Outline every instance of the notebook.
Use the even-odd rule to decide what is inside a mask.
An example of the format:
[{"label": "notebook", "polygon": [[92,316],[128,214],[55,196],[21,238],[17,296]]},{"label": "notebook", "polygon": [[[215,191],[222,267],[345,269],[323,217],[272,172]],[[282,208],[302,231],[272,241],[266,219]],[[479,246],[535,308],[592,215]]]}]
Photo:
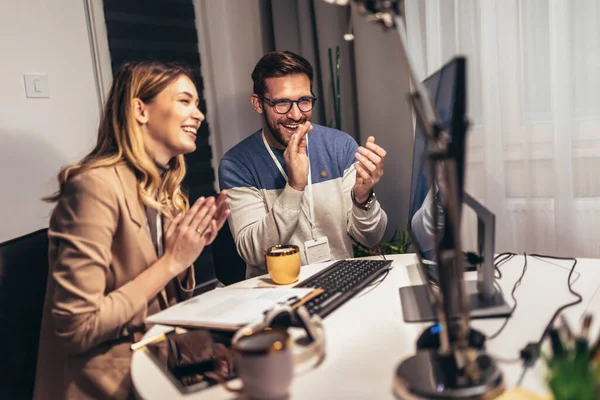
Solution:
[{"label": "notebook", "polygon": [[201,327],[220,330],[236,330],[262,317],[264,312],[279,304],[291,304],[301,300],[313,292],[314,288],[218,288],[173,306],[147,318],[146,323],[180,326],[185,327]]}]

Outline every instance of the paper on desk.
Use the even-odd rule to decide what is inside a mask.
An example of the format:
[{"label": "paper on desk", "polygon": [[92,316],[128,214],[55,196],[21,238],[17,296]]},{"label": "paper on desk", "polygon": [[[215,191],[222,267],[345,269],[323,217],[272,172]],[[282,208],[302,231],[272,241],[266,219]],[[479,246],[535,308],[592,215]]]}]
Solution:
[{"label": "paper on desk", "polygon": [[202,327],[218,329],[233,330],[261,318],[264,312],[279,303],[286,303],[292,298],[300,299],[312,292],[313,288],[265,288],[257,289],[235,288],[218,288],[178,304],[151,316],[146,319],[146,323],[196,327]]}]

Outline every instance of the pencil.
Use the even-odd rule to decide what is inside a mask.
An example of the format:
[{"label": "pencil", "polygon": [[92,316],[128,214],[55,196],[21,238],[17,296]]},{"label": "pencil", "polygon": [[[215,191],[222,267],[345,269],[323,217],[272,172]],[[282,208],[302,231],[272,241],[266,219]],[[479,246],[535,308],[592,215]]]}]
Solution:
[{"label": "pencil", "polygon": [[141,348],[149,345],[154,344],[166,339],[166,336],[172,333],[181,334],[179,333],[184,333],[187,331],[183,328],[179,327],[175,327],[174,329],[171,329],[153,336],[148,337],[141,340],[131,345],[130,348],[131,351],[135,351]]},{"label": "pencil", "polygon": [[135,343],[130,346],[131,351],[135,351],[139,349],[148,345],[156,343],[166,339],[166,334],[164,333],[160,333],[160,334],[149,337],[141,340]]},{"label": "pencil", "polygon": [[291,305],[291,309],[295,309],[301,306],[311,300],[324,293],[324,290],[320,288],[316,288],[307,295],[305,296],[300,300]]}]

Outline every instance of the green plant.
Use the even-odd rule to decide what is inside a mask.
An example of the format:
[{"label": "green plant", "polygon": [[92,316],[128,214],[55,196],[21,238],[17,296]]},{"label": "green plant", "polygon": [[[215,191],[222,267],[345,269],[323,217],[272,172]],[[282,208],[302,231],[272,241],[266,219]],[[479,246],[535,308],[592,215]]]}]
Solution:
[{"label": "green plant", "polygon": [[334,77],[334,69],[332,55],[332,50],[330,47],[328,51],[330,74],[330,79],[332,88],[332,92],[334,111],[334,121],[330,121],[328,125],[336,129],[341,130],[342,128],[341,120],[340,85],[340,47],[339,44],[336,48],[335,78]]},{"label": "green plant", "polygon": [[548,369],[548,385],[551,390],[555,400],[594,400],[599,398],[600,371],[600,367],[590,362],[590,355],[586,345],[584,350],[576,345],[574,349],[570,349],[564,354],[550,358],[550,357],[545,358]]},{"label": "green plant", "polygon": [[406,254],[410,245],[410,240],[407,229],[401,233],[397,230],[389,241],[384,241],[372,248],[367,248],[353,239],[353,249],[354,257],[358,257],[375,256],[383,254]]}]

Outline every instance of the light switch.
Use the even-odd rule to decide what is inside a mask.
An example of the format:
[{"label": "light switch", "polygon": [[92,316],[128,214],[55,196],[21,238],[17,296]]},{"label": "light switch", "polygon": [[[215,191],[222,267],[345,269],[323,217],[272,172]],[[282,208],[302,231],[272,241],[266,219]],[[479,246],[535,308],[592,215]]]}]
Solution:
[{"label": "light switch", "polygon": [[25,84],[26,94],[28,98],[49,98],[49,92],[48,79],[47,74],[24,74],[24,78]]}]

